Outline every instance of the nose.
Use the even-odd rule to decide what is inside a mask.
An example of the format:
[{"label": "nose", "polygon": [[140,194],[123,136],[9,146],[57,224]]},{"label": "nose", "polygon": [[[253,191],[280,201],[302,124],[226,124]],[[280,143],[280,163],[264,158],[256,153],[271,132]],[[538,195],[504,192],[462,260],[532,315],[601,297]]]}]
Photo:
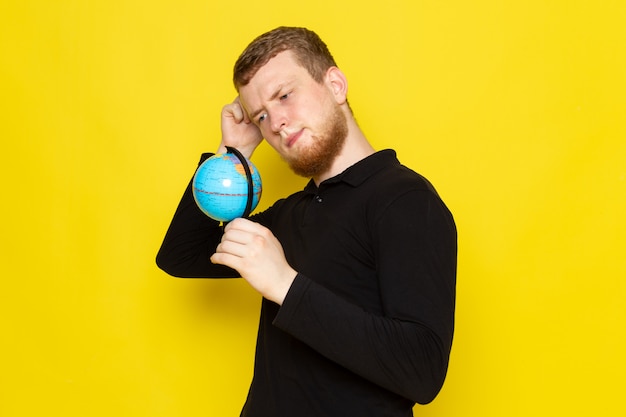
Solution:
[{"label": "nose", "polygon": [[269,114],[271,124],[271,128],[274,133],[278,133],[287,126],[288,122],[287,118],[284,112],[275,110]]}]

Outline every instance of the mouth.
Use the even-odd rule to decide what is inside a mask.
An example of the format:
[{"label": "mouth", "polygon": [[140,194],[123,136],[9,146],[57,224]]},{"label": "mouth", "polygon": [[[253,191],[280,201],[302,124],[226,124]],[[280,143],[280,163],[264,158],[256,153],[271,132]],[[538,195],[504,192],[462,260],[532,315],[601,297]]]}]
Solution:
[{"label": "mouth", "polygon": [[292,147],[298,140],[301,136],[303,132],[303,130],[301,130],[299,131],[289,135],[286,137],[286,141],[285,143],[288,148]]}]

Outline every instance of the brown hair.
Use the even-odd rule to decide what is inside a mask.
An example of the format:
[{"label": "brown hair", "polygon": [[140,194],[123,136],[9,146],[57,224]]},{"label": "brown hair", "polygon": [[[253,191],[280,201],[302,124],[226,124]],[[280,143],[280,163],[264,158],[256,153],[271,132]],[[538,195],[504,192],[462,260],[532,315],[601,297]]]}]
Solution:
[{"label": "brown hair", "polygon": [[252,41],[243,52],[235,63],[233,81],[236,89],[249,83],[259,69],[271,59],[281,52],[288,50],[293,52],[298,63],[304,67],[316,82],[321,83],[326,72],[331,66],[337,66],[326,45],[315,32],[302,27],[279,27],[261,35]]}]

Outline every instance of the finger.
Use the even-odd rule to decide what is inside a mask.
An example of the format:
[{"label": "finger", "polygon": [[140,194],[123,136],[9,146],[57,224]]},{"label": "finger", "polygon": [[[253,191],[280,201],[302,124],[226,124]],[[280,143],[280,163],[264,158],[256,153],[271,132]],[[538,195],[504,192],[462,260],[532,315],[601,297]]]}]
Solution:
[{"label": "finger", "polygon": [[246,262],[246,258],[248,251],[247,245],[236,244],[229,242],[223,242],[216,248],[216,252],[210,257],[210,261],[215,264],[221,264],[237,270],[242,274],[242,269]]},{"label": "finger", "polygon": [[221,240],[221,244],[228,243],[243,245],[249,244],[252,240],[252,236],[249,232],[233,229],[229,231],[224,233]]},{"label": "finger", "polygon": [[237,261],[239,258],[231,254],[227,253],[217,252],[210,257],[210,261],[215,264],[219,264],[227,266],[236,269]]},{"label": "finger", "polygon": [[245,113],[239,104],[231,104],[230,112],[231,112],[233,118],[236,123],[241,123],[245,118]]},{"label": "finger", "polygon": [[222,115],[223,117],[232,119],[235,123],[241,123],[244,119],[244,112],[241,106],[237,100],[233,102],[225,105],[222,109]]},{"label": "finger", "polygon": [[233,103],[234,104],[238,105],[241,110],[242,114],[242,121],[247,124],[251,123],[251,119],[250,119],[247,111],[241,102],[240,97],[241,96],[237,96]]},{"label": "finger", "polygon": [[245,244],[241,244],[236,242],[228,241],[223,241],[217,246],[215,254],[225,254],[233,256],[239,258],[244,257],[247,252],[247,248]]},{"label": "finger", "polygon": [[225,228],[225,232],[231,231],[238,230],[250,233],[259,233],[264,227],[257,223],[245,218],[236,218],[227,224]]}]

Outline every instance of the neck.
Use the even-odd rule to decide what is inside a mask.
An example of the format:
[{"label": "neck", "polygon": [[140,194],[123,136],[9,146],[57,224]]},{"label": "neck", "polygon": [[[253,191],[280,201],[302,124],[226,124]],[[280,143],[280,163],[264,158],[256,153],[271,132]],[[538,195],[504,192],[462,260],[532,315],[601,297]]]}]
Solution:
[{"label": "neck", "polygon": [[348,117],[348,133],[344,145],[339,153],[334,160],[330,168],[323,173],[313,178],[313,180],[318,187],[322,182],[341,173],[351,166],[376,152],[375,151],[357,124],[353,117]]}]

